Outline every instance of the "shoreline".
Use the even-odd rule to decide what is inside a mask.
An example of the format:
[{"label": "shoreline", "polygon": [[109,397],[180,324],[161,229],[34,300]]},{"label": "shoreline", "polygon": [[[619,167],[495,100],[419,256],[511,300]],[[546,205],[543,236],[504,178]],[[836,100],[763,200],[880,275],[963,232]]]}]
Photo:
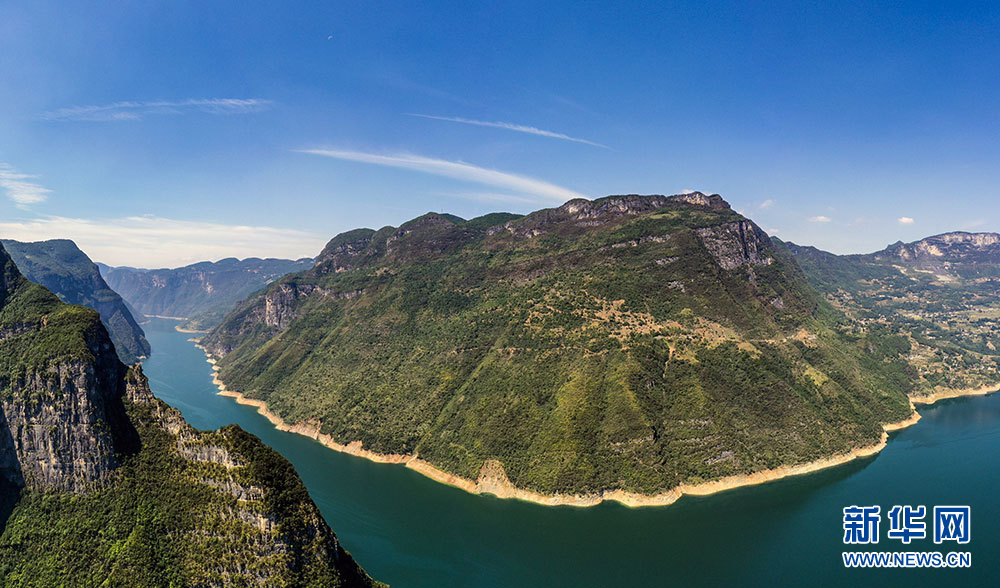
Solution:
[{"label": "shoreline", "polygon": [[183,333],[190,334],[205,334],[210,331],[202,330],[184,329],[178,325],[174,327],[176,331]]},{"label": "shoreline", "polygon": [[882,425],[883,431],[879,442],[844,453],[802,464],[783,466],[751,473],[728,476],[712,481],[692,485],[683,483],[653,496],[620,490],[612,490],[589,494],[545,494],[515,487],[508,479],[501,464],[495,460],[486,460],[476,481],[446,472],[421,459],[417,455],[383,454],[364,449],[360,440],[345,444],[337,443],[331,436],[322,433],[315,422],[303,422],[291,426],[269,409],[264,401],[246,398],[242,393],[229,390],[219,378],[216,361],[204,347],[197,343],[194,345],[205,353],[207,363],[212,365],[214,383],[219,395],[232,398],[239,404],[252,406],[277,429],[309,437],[330,449],[380,463],[400,464],[434,480],[474,494],[490,494],[502,499],[516,499],[546,506],[565,506],[588,507],[607,501],[616,501],[627,507],[665,506],[674,503],[684,495],[703,496],[737,488],[761,484],[842,465],[857,459],[873,456],[886,447],[890,433],[916,424],[921,418],[914,405],[928,405],[940,400],[965,396],[986,395],[1000,390],[1000,386],[943,392],[911,401],[911,416],[901,421]]},{"label": "shoreline", "polygon": [[929,395],[913,398],[911,399],[911,403],[917,405],[930,405],[942,400],[971,396],[981,396],[1000,391],[1000,386],[996,385],[985,385],[978,388],[970,388],[935,392]]}]

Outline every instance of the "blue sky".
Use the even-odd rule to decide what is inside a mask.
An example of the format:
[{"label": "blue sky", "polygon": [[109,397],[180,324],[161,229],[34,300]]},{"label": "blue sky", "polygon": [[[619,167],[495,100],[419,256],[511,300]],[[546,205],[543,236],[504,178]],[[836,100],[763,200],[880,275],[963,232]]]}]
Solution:
[{"label": "blue sky", "polygon": [[0,235],[17,239],[74,238],[95,259],[116,265],[171,266],[224,256],[312,256],[336,233],[360,226],[396,225],[430,210],[470,217],[497,210],[527,212],[575,197],[627,193],[717,192],[778,237],[838,252],[863,252],[949,230],[1000,230],[1000,139],[997,103],[1000,10],[989,3],[627,3],[499,3],[475,7],[466,2],[234,3],[192,2],[0,2]]}]

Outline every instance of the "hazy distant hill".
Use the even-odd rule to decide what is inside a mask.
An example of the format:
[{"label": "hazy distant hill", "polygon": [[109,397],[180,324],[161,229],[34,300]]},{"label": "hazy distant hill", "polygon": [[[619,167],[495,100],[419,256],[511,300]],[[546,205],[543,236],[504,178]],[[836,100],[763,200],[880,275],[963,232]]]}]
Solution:
[{"label": "hazy distant hill", "polygon": [[91,259],[70,240],[55,240],[27,243],[3,239],[2,243],[22,273],[30,280],[43,285],[68,303],[83,305],[98,311],[123,362],[131,364],[150,354],[150,347],[140,326],[130,310],[119,295],[107,284]]},{"label": "hazy distant hill", "polygon": [[147,270],[125,267],[115,267],[99,264],[106,281],[140,312],[147,315],[187,318],[186,326],[190,328],[205,328],[213,326],[240,300],[286,274],[312,267],[312,260],[307,258],[295,260],[249,258],[242,260],[229,258],[214,262],[202,262],[180,268]]},{"label": "hazy distant hill", "polygon": [[309,270],[286,276],[242,303],[201,342],[220,359],[221,376],[229,388],[262,400],[288,422],[317,424],[339,443],[362,441],[365,449],[387,454],[418,455],[440,469],[475,481],[483,471],[506,476],[515,486],[547,493],[596,493],[617,488],[651,494],[674,486],[816,459],[879,441],[884,423],[907,418],[913,381],[905,360],[884,344],[888,333],[844,334],[839,330],[841,316],[810,286],[792,257],[717,195],[694,193],[675,196],[611,196],[591,201],[581,199],[527,215],[491,215],[471,220],[430,213],[397,227],[353,230],[332,239]]},{"label": "hazy distant hill", "polygon": [[372,582],[332,533],[288,461],[234,424],[216,431],[198,431],[188,425],[179,412],[153,396],[139,366],[127,367],[117,359],[107,332],[93,310],[64,303],[42,286],[25,280],[0,246],[0,391],[0,575],[0,585],[15,586],[372,586]]}]

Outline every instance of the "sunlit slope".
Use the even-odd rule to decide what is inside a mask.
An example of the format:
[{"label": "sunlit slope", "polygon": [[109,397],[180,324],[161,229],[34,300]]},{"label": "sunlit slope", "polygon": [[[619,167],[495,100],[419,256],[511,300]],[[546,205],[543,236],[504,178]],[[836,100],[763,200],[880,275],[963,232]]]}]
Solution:
[{"label": "sunlit slope", "polygon": [[342,443],[357,441],[375,452],[418,455],[445,471],[476,480],[486,460],[498,460],[515,486],[548,493],[587,492],[615,489],[652,493],[672,486],[810,460],[879,441],[882,423],[901,420],[910,414],[906,393],[912,384],[901,361],[884,361],[878,337],[843,336],[831,328],[838,315],[809,286],[795,262],[751,222],[730,209],[720,197],[696,193],[677,196],[614,196],[592,201],[577,200],[523,217],[496,215],[469,220],[430,213],[396,228],[354,230],[332,239],[311,270],[287,276],[238,306],[203,342],[220,359],[221,376],[229,388],[262,400],[288,422],[310,421]]}]

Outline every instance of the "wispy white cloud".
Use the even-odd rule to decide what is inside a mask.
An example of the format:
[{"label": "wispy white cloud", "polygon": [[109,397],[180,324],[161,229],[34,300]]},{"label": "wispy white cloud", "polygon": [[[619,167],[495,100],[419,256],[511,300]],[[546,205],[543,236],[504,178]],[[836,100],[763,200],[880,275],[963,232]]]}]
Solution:
[{"label": "wispy white cloud", "polygon": [[605,145],[588,140],[574,137],[561,133],[550,131],[530,126],[504,122],[496,122],[482,121],[457,117],[450,117],[411,113],[405,113],[409,116],[418,117],[435,120],[453,122],[484,127],[497,128],[529,134],[580,143],[607,149],[609,148]]},{"label": "wispy white cloud", "polygon": [[327,241],[324,237],[304,231],[263,226],[230,225],[218,223],[180,220],[149,216],[102,219],[88,219],[47,216],[30,220],[0,221],[0,237],[23,241],[35,241],[59,238],[71,239],[94,260],[109,264],[156,268],[161,267],[176,267],[204,260],[216,260],[227,257],[264,257],[297,258],[315,256]]},{"label": "wispy white cloud", "polygon": [[523,197],[532,196],[536,202],[540,199],[561,203],[573,199],[586,197],[578,192],[544,181],[521,175],[489,169],[462,162],[457,162],[406,154],[396,155],[382,155],[352,151],[325,149],[305,149],[298,152],[313,154],[338,159],[412,170],[448,178],[511,190]]},{"label": "wispy white cloud", "polygon": [[903,216],[898,219],[898,223],[906,225],[914,224],[915,220],[912,218]]},{"label": "wispy white cloud", "polygon": [[807,219],[808,222],[817,223],[826,223],[831,222],[831,218],[824,216],[814,216]]},{"label": "wispy white cloud", "polygon": [[768,199],[764,201],[759,205],[760,210],[761,209],[767,209],[772,207],[775,203],[776,202],[772,199]]},{"label": "wispy white cloud", "polygon": [[769,228],[764,231],[770,235],[775,235],[780,233],[780,230],[776,228]]},{"label": "wispy white cloud", "polygon": [[45,201],[52,191],[30,180],[38,179],[36,175],[20,173],[8,164],[0,163],[0,186],[6,193],[7,197],[11,200],[20,208],[25,209],[30,205]]},{"label": "wispy white cloud", "polygon": [[51,121],[110,121],[139,120],[150,115],[161,115],[182,114],[188,112],[202,112],[212,114],[240,114],[258,112],[267,108],[273,103],[269,100],[257,99],[212,98],[208,99],[193,99],[178,101],[126,101],[96,106],[76,106],[45,112],[39,115],[39,119]]},{"label": "wispy white cloud", "polygon": [[448,193],[443,195],[449,197],[491,203],[500,203],[520,205],[529,205],[527,206],[537,205],[537,199],[528,197],[511,194],[487,192],[460,192],[456,193]]}]

